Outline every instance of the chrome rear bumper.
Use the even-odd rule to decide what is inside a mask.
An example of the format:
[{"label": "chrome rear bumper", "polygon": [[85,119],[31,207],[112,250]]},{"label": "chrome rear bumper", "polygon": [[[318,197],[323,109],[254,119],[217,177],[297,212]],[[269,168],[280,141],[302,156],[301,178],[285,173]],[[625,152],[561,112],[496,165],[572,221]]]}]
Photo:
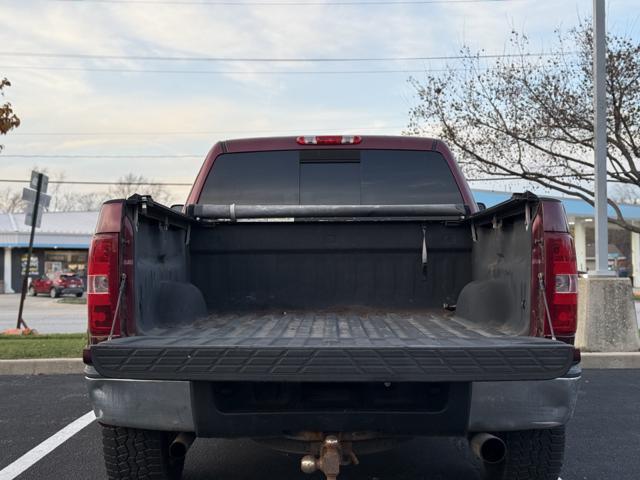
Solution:
[{"label": "chrome rear bumper", "polygon": [[[551,380],[529,381],[473,382],[468,431],[473,432],[485,432],[523,430],[547,428],[563,425],[569,421],[574,412],[581,372],[580,365],[575,365],[565,376]],[[197,430],[194,421],[191,398],[191,384],[187,381],[135,380],[101,378],[93,368],[87,367],[85,371],[89,395],[98,421],[106,424],[146,429],[193,432]]]},{"label": "chrome rear bumper", "polygon": [[551,380],[539,381],[491,382],[473,382],[469,426],[469,432],[486,432],[524,430],[550,428],[566,424],[573,415],[577,399],[581,372],[580,364],[571,368],[566,376]]}]

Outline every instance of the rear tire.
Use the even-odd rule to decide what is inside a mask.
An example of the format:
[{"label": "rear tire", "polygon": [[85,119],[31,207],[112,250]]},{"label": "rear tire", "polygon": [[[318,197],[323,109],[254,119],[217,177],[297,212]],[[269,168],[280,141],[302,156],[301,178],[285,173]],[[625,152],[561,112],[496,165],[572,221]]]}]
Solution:
[{"label": "rear tire", "polygon": [[50,291],[50,297],[53,298],[57,298],[61,295],[60,294],[57,289],[53,288],[51,288]]},{"label": "rear tire", "polygon": [[33,297],[37,296],[37,292],[33,286],[30,286],[28,290],[29,295]]},{"label": "rear tire", "polygon": [[83,292],[79,292],[74,295],[78,298],[79,298],[83,296]]},{"label": "rear tire", "polygon": [[505,443],[507,448],[504,466],[504,475],[496,474],[490,474],[486,477],[490,480],[497,480],[501,478],[512,480],[557,480],[561,472],[563,462],[565,442],[565,427],[558,427],[551,429],[545,429],[496,433]]},{"label": "rear tire", "polygon": [[108,480],[177,480],[181,479],[185,459],[172,459],[169,455],[169,445],[175,436],[175,433],[102,425],[103,450]]}]

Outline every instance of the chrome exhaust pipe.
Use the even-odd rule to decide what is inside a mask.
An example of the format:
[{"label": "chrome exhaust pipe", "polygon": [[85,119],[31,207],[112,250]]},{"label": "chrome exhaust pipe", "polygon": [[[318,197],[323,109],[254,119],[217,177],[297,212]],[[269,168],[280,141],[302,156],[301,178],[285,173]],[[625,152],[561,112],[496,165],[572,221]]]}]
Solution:
[{"label": "chrome exhaust pipe", "polygon": [[503,462],[506,456],[506,445],[503,440],[493,435],[486,433],[480,433],[473,436],[470,441],[470,446],[474,454],[485,464],[494,465]]},{"label": "chrome exhaust pipe", "polygon": [[173,458],[181,458],[185,457],[187,452],[196,438],[195,434],[191,432],[183,432],[178,434],[169,446],[169,455]]}]

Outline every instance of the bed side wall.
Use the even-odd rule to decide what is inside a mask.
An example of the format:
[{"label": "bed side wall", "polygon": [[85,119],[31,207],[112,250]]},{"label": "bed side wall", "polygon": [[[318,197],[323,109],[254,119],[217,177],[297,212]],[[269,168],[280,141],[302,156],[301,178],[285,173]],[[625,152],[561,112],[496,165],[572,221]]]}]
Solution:
[{"label": "bed side wall", "polygon": [[486,325],[498,328],[507,333],[517,335],[527,335],[530,330],[530,310],[532,231],[526,226],[524,213],[520,216],[516,216],[498,220],[496,227],[490,223],[476,228],[477,240],[473,245],[472,262],[472,280],[461,292],[457,307],[458,315]]},{"label": "bed side wall", "polygon": [[171,326],[183,322],[189,322],[207,312],[201,292],[190,282],[187,230],[171,226],[165,227],[161,222],[140,216],[135,233],[135,258],[134,262],[136,326],[139,333],[144,333],[155,327]]}]

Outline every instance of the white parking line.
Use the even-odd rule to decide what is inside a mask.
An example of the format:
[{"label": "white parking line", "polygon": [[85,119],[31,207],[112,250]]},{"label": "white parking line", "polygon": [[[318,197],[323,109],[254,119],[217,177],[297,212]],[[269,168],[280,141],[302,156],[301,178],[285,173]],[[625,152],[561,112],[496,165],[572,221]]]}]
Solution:
[{"label": "white parking line", "polygon": [[90,411],[72,422],[56,433],[29,451],[12,463],[0,471],[0,480],[12,480],[43,458],[48,454],[91,423],[96,419],[94,412]]}]

